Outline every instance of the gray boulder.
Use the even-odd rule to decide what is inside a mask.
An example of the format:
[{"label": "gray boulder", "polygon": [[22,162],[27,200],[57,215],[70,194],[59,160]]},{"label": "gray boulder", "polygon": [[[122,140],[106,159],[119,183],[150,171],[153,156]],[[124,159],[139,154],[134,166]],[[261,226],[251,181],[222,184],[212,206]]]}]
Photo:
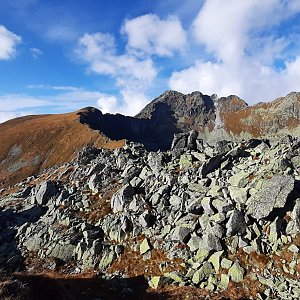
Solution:
[{"label": "gray boulder", "polygon": [[37,203],[41,205],[46,205],[50,198],[56,195],[58,191],[55,185],[50,181],[45,181],[47,182],[42,183],[38,188],[34,198]]},{"label": "gray boulder", "polygon": [[263,188],[250,197],[247,202],[247,212],[255,218],[260,219],[267,217],[275,208],[281,208],[285,206],[288,197],[294,188],[294,183],[295,181],[293,177],[289,175],[276,175],[269,180],[266,184],[264,184]]},{"label": "gray boulder", "polygon": [[134,193],[135,195],[135,190],[131,185],[127,184],[114,194],[111,199],[111,208],[114,214],[115,213],[122,212],[124,209],[126,204],[130,203],[131,199],[132,200]]},{"label": "gray boulder", "polygon": [[95,193],[99,192],[98,191],[99,185],[101,181],[101,179],[99,175],[97,174],[93,174],[90,178],[88,183],[89,189],[93,191]]},{"label": "gray boulder", "polygon": [[185,227],[179,226],[176,226],[171,234],[171,239],[179,241],[183,243],[187,243],[189,239],[191,231],[190,229]]},{"label": "gray boulder", "polygon": [[51,250],[49,254],[49,256],[53,257],[58,258],[64,261],[68,261],[73,258],[74,254],[74,252],[75,248],[77,247],[71,244],[56,244]]},{"label": "gray boulder", "polygon": [[228,222],[226,224],[226,228],[227,230],[226,235],[228,236],[232,236],[239,233],[244,233],[246,229],[246,225],[243,213],[241,211],[235,210],[234,210],[229,218]]},{"label": "gray boulder", "polygon": [[158,172],[163,168],[164,164],[164,155],[165,154],[161,153],[150,152],[148,156],[148,164],[151,169],[155,172]]}]

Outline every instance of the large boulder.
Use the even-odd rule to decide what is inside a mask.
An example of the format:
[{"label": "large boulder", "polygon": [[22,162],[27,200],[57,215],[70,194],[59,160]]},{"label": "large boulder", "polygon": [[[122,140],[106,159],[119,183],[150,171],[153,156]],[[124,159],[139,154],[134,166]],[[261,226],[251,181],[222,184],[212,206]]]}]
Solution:
[{"label": "large boulder", "polygon": [[135,190],[131,185],[127,184],[119,190],[112,196],[111,201],[111,208],[114,214],[115,213],[122,212],[127,204],[132,200],[134,193],[135,195]]},{"label": "large boulder", "polygon": [[228,236],[232,236],[239,233],[244,233],[246,229],[246,225],[243,213],[241,211],[235,210],[234,210],[230,216],[228,221],[226,224],[226,228],[227,230],[226,235]]},{"label": "large boulder", "polygon": [[37,191],[35,195],[34,196],[34,202],[41,205],[46,205],[50,198],[51,198],[56,195],[58,191],[55,185],[50,181],[45,181],[38,187],[37,187],[36,191]]},{"label": "large boulder", "polygon": [[281,208],[285,206],[288,197],[294,188],[295,181],[293,177],[289,175],[277,175],[272,177],[269,181],[264,184],[262,189],[257,192],[247,200],[247,213],[251,215],[256,219],[260,219],[268,217],[272,211],[276,208]]}]

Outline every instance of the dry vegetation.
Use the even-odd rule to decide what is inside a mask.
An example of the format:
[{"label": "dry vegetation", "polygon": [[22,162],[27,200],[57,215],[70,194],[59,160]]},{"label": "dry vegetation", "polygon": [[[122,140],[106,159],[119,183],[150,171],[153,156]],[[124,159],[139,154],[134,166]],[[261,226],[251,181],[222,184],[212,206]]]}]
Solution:
[{"label": "dry vegetation", "polygon": [[[221,112],[221,118],[223,121],[228,132],[232,133],[231,134],[239,136],[242,132],[248,133],[257,138],[262,136],[268,134],[267,130],[273,126],[271,125],[275,122],[279,129],[284,128],[290,130],[296,128],[300,123],[298,118],[291,117],[288,119],[284,119],[284,115],[281,116],[280,113],[284,110],[279,106],[283,103],[281,97],[272,102],[261,103],[251,106],[235,111],[230,111],[227,109]],[[269,132],[271,133],[275,133],[279,130],[276,126],[276,132]]]},{"label": "dry vegetation", "polygon": [[55,165],[59,165],[65,162],[71,161],[75,156],[78,150],[87,145],[103,148],[108,148],[112,149],[120,147],[124,145],[124,141],[113,141],[102,135],[97,130],[93,130],[87,125],[80,123],[80,118],[77,112],[67,114],[32,116],[22,117],[8,121],[0,125],[0,138],[1,142],[0,155],[0,183],[0,187],[6,187],[21,181],[25,178]]}]

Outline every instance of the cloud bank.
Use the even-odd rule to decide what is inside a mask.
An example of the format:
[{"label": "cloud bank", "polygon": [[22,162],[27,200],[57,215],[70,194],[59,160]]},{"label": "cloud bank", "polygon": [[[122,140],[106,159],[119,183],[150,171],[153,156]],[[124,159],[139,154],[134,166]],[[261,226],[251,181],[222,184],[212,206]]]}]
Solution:
[{"label": "cloud bank", "polygon": [[234,0],[227,1],[217,0],[206,1],[192,25],[192,34],[197,44],[204,46],[207,52],[214,59],[209,59],[204,55],[199,57],[192,66],[173,73],[169,81],[170,88],[186,93],[197,90],[210,94],[215,93],[222,95],[236,94],[243,98],[250,103],[256,103],[260,101],[272,100],[276,97],[284,95],[294,90],[299,90],[300,74],[300,56],[292,57],[286,56],[285,52],[295,38],[292,33],[288,35],[281,35],[278,29],[279,25],[300,12],[299,1],[291,1],[269,0],[264,1],[254,0],[246,0],[242,1]]},{"label": "cloud bank", "polygon": [[149,100],[145,93],[152,87],[153,82],[158,76],[159,70],[154,61],[153,56],[162,57],[172,57],[174,53],[184,51],[186,44],[186,34],[178,18],[170,16],[165,19],[160,19],[157,15],[149,14],[125,21],[121,29],[121,33],[127,42],[123,53],[118,53],[114,35],[99,32],[91,34],[86,33],[79,39],[76,51],[78,57],[88,64],[88,71],[103,75],[107,75],[115,80],[115,85],[119,88],[120,94],[119,98],[112,95],[106,95],[98,100],[98,105],[104,112],[121,113],[128,115],[135,115],[147,104]]}]

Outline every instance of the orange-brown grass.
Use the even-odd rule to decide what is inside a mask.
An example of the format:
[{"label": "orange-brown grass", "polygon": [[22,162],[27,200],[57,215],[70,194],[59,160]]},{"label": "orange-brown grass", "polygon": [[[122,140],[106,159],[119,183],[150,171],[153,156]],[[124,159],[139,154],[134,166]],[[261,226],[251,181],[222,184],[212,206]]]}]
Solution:
[{"label": "orange-brown grass", "polygon": [[90,211],[86,213],[86,216],[89,222],[93,224],[97,222],[98,220],[103,218],[107,215],[111,213],[111,205],[110,203],[111,195],[106,195],[100,198],[98,194],[91,196],[92,203]]},{"label": "orange-brown grass", "polygon": [[[183,259],[176,258],[172,260],[168,259],[163,251],[159,249],[151,249],[151,259],[144,258],[139,252],[134,251],[128,247],[127,247],[117,261],[114,262],[110,267],[108,271],[111,273],[118,271],[120,271],[130,277],[141,276],[154,276],[163,275],[163,272],[170,272],[172,271],[185,272],[185,268],[180,265],[183,263]],[[167,267],[161,271],[159,268],[159,264],[166,263]]]},{"label": "orange-brown grass", "polygon": [[300,247],[300,233],[298,233],[293,239],[293,244],[294,244],[299,247]]},{"label": "orange-brown grass", "polygon": [[[77,111],[73,113],[52,115],[28,116],[14,119],[0,124],[0,139],[1,143],[0,152],[0,161],[7,160],[0,167],[0,188],[14,184],[33,174],[52,166],[61,164],[72,160],[80,149],[87,145],[102,148],[108,148],[112,149],[122,147],[125,141],[113,141],[102,135],[97,130],[93,130],[87,125],[80,123],[80,118]],[[9,172],[8,168],[16,163],[22,161],[27,163],[15,172]],[[21,150],[20,154],[13,157],[8,157],[9,152],[13,146],[18,146]],[[39,162],[33,165],[32,160],[39,156]]]},{"label": "orange-brown grass", "polygon": [[110,202],[112,195],[116,192],[117,192],[120,187],[119,183],[118,182],[113,180],[112,183],[107,190],[104,190],[103,194],[100,195],[99,193],[93,194],[88,191],[90,193],[89,197],[91,201],[91,205],[89,210],[87,211],[81,212],[79,213],[80,217],[87,219],[90,223],[95,224],[98,220],[103,218],[107,215],[111,213],[111,206]]},{"label": "orange-brown grass", "polygon": [[254,137],[260,137],[266,134],[265,129],[269,127],[276,120],[282,128],[285,127],[289,129],[292,129],[300,125],[299,119],[291,117],[288,119],[280,119],[278,111],[281,110],[280,106],[282,103],[283,98],[279,98],[274,101],[266,103],[261,103],[235,111],[227,111],[221,112],[221,117],[225,125],[225,128],[230,132],[235,135],[239,135],[243,132],[249,133]]},{"label": "orange-brown grass", "polygon": [[[241,249],[238,250],[236,254],[229,254],[229,258],[234,261],[238,261],[247,272],[246,276],[253,274],[262,275],[264,270],[268,268],[269,263],[272,262],[272,269],[270,269],[273,275],[280,274],[284,275],[286,277],[294,279],[300,279],[300,265],[296,265],[294,274],[286,273],[284,270],[284,266],[283,259],[288,263],[292,261],[292,259],[300,259],[300,254],[294,254],[288,250],[289,244],[283,247],[280,251],[280,255],[272,254],[268,255],[261,253],[252,252],[248,254]],[[222,271],[226,273],[225,269]]]}]

